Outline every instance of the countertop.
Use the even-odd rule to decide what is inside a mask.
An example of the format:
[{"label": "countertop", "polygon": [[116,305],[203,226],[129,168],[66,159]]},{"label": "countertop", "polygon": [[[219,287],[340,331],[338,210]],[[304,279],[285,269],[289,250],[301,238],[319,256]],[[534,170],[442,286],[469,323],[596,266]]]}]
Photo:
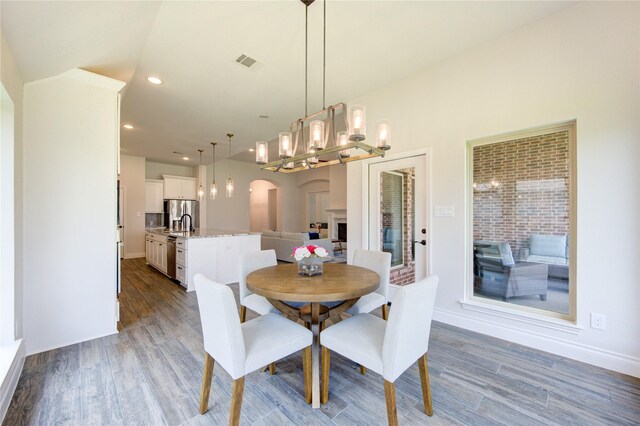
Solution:
[{"label": "countertop", "polygon": [[165,236],[171,236],[180,237],[188,239],[193,238],[207,238],[224,237],[237,236],[262,235],[259,232],[224,230],[205,228],[198,228],[191,232],[185,231],[186,232],[175,231],[171,231],[165,228],[149,228],[145,230],[147,232]]}]

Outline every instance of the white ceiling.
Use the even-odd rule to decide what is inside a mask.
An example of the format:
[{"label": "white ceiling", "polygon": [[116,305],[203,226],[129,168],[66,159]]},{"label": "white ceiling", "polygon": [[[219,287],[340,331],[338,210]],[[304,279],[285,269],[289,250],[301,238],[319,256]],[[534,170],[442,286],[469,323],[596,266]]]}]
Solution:
[{"label": "white ceiling", "polygon": [[[234,132],[232,155],[244,153],[259,140],[272,140],[295,119],[304,115],[304,5],[298,1],[122,2],[20,2],[3,0],[0,5],[2,31],[13,52],[25,82],[51,76],[76,66],[128,82],[122,102],[122,123],[134,124],[135,130],[122,130],[121,144],[125,153],[144,156],[151,160],[190,165],[197,163],[197,148],[205,149],[205,162],[211,162],[211,140],[224,142],[229,131]],[[327,105],[352,99],[397,80],[405,78],[461,52],[558,12],[575,2],[519,2],[336,1],[327,3]],[[309,113],[322,108],[322,2],[318,0],[309,7]],[[263,64],[255,70],[248,69],[234,62],[240,54],[247,54]],[[159,86],[150,85],[145,79],[154,74],[165,82]],[[218,145],[217,158],[226,158],[227,145]],[[193,159],[188,162],[182,161],[173,151],[183,152]],[[237,155],[238,159],[251,161],[252,155]],[[269,119],[258,119],[259,114],[269,115]]]}]

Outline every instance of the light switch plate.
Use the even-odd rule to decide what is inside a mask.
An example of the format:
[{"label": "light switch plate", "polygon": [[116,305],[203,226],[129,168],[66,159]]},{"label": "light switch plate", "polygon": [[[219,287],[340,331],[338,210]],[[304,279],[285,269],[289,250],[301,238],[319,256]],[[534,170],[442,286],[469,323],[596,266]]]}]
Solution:
[{"label": "light switch plate", "polygon": [[438,217],[453,217],[454,215],[454,206],[435,206],[434,209],[434,215]]}]

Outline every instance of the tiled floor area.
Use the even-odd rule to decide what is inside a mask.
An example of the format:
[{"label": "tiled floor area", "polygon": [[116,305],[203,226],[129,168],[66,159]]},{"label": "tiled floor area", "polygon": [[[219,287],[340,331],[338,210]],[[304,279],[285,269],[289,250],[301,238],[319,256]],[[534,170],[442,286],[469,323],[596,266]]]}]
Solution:
[{"label": "tiled floor area", "polygon": [[[118,334],[28,357],[16,392],[3,425],[107,425],[138,424],[161,425],[227,425],[230,405],[231,379],[220,367],[215,368],[209,413],[201,417],[197,412],[204,357],[196,294],[188,292],[144,264],[144,259],[123,261],[122,323],[125,329]],[[483,425],[498,424],[517,425],[556,424],[565,425],[640,424],[640,380],[634,378],[439,323],[433,323],[429,358],[434,414],[430,419],[423,412],[418,368],[414,365],[396,381],[400,425],[453,424]],[[256,372],[247,376],[240,424],[265,425],[377,425],[387,424],[382,377],[370,372],[363,376],[355,365],[337,355],[332,357],[329,403],[316,411],[304,402],[301,354],[296,354],[277,363],[277,375],[271,376],[266,372]]]}]

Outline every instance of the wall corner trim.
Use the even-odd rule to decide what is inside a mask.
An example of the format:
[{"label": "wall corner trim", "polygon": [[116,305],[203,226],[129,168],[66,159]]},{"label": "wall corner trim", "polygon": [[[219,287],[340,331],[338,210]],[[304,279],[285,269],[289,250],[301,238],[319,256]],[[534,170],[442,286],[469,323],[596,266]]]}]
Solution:
[{"label": "wall corner trim", "polygon": [[22,338],[12,344],[7,346],[14,346],[7,349],[15,352],[8,370],[6,376],[2,378],[0,397],[0,423],[2,423],[7,412],[12,398],[17,386],[24,364],[26,357],[25,345]]}]

